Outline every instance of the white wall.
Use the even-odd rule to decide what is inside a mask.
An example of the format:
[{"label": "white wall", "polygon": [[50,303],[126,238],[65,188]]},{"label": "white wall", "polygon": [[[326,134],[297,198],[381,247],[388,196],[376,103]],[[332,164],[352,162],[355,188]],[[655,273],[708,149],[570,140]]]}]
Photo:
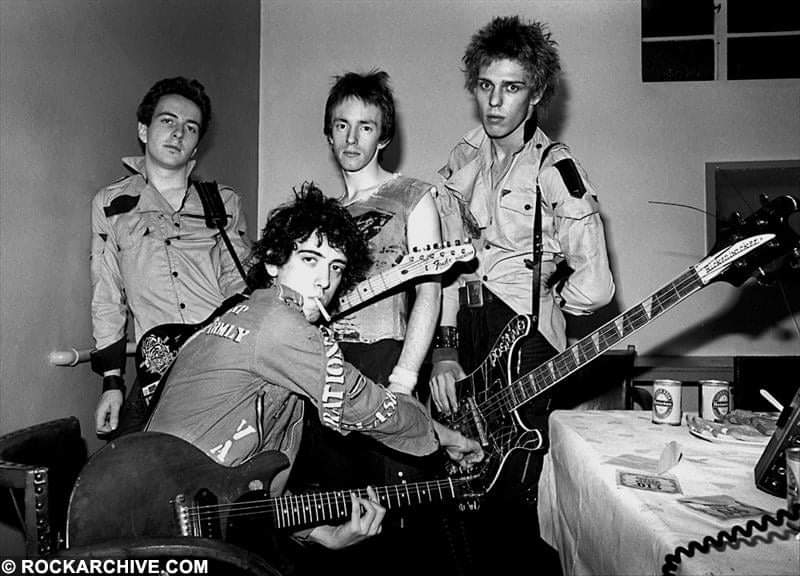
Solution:
[{"label": "white wall", "polygon": [[250,211],[252,227],[256,225],[259,0],[236,1],[235,10],[212,0],[139,0],[0,0],[0,433],[59,417],[78,415],[91,450],[102,444],[94,435],[93,411],[100,392],[100,380],[85,363],[73,368],[50,366],[47,355],[54,349],[91,348],[89,255],[91,199],[97,190],[127,173],[119,158],[140,153],[136,132],[135,110],[142,96],[157,79],[178,74],[201,79],[212,99],[215,123],[201,145],[199,169],[203,175],[236,186]]},{"label": "white wall", "polygon": [[[705,162],[800,158],[800,80],[643,84],[641,80],[640,39],[640,2],[632,0],[489,1],[377,0],[262,0],[262,28],[259,222],[263,223],[268,210],[289,197],[291,185],[312,178],[332,195],[342,189],[322,134],[323,107],[333,74],[381,67],[391,74],[400,116],[399,169],[409,175],[431,179],[460,135],[476,123],[469,95],[464,91],[460,59],[471,35],[494,16],[515,14],[546,21],[559,44],[564,72],[560,94],[542,123],[552,137],[568,143],[588,171],[600,195],[618,287],[618,306],[628,309],[705,256],[705,217],[697,212],[668,206],[650,205],[648,201],[668,201],[705,207]],[[640,351],[679,354],[799,354],[800,341],[790,317],[754,335],[735,334],[750,318],[733,319],[723,312],[735,303],[740,293],[726,285],[711,285],[631,338]]]}]

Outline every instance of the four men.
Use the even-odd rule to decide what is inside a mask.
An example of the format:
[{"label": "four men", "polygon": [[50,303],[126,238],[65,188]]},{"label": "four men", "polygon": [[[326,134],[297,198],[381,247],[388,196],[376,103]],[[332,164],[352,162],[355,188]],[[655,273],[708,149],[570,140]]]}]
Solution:
[{"label": "four men", "polygon": [[[522,374],[566,347],[564,313],[588,314],[611,301],[614,291],[598,204],[585,173],[564,145],[552,142],[537,124],[537,110],[552,98],[560,68],[556,45],[542,24],[497,17],[474,36],[463,58],[467,89],[473,94],[481,124],[458,141],[442,171],[441,188],[388,171],[379,158],[394,135],[394,104],[386,72],[348,73],[337,79],[326,102],[324,131],[346,186],[340,204],[308,186],[288,205],[273,212],[251,257],[252,285],[266,285],[214,321],[184,345],[170,372],[147,429],[168,432],[190,441],[224,466],[236,466],[266,448],[284,451],[295,462],[299,487],[328,480],[342,485],[403,479],[412,468],[403,468],[401,452],[421,457],[442,446],[462,465],[481,460],[480,445],[436,423],[413,397],[435,331],[430,393],[433,403],[444,415],[457,408],[456,381],[478,366],[514,314],[532,314],[537,329],[521,344],[515,364]],[[97,416],[98,433],[113,430],[121,401],[119,374],[126,305],[134,315],[137,336],[154,324],[203,320],[226,296],[245,287],[212,232],[189,215],[202,215],[189,180],[197,144],[208,124],[210,109],[173,86],[149,95],[152,111],[140,105],[139,134],[147,155],[134,164],[141,173],[101,191],[94,204],[93,264],[96,364],[106,378]],[[446,239],[474,238],[476,263],[442,291],[439,277],[428,277],[413,284],[413,304],[409,310],[404,289],[391,292],[324,327],[320,315],[340,289],[350,288],[362,273],[380,273],[413,250],[441,243],[440,219]],[[498,546],[524,546],[535,517],[535,490],[541,462],[535,459],[513,478],[512,504],[491,502],[469,529],[477,572],[491,567],[481,550],[496,554]],[[333,549],[349,546],[380,532],[384,511],[374,500],[353,498],[353,518],[342,526],[320,526],[303,537]],[[232,216],[228,225],[244,254],[246,235],[236,195],[223,189],[223,198]],[[547,405],[524,410],[526,425],[546,427]],[[391,449],[376,448],[378,443],[341,441],[340,436],[356,430]],[[289,478],[281,473],[271,489],[281,494]],[[306,437],[300,450],[304,401],[306,408]]]}]

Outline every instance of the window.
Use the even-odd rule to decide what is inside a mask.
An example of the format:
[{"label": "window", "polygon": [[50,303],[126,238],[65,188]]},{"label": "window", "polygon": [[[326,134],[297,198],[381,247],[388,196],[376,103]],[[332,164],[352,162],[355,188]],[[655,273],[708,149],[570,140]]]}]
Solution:
[{"label": "window", "polygon": [[800,201],[800,160],[724,162],[714,162],[706,163],[706,188],[708,221],[707,232],[707,252],[716,244],[719,233],[724,231],[734,214],[739,213],[745,218],[761,207],[760,195],[767,195],[771,200],[790,193]]},{"label": "window", "polygon": [[645,82],[729,80],[800,78],[800,14],[794,2],[767,0],[756,2],[749,0],[642,0],[642,77]]}]

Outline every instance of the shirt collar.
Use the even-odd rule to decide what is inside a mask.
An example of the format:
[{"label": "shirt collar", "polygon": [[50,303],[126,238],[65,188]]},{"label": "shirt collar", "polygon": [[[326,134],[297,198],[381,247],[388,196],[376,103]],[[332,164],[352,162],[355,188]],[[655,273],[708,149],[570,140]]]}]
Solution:
[{"label": "shirt collar", "polygon": [[[145,156],[131,156],[129,157],[123,157],[122,161],[125,166],[141,178],[136,179],[136,186],[140,199],[137,205],[138,210],[146,211],[150,210],[163,211],[168,210],[170,213],[174,211],[169,204],[156,189],[148,184],[145,169]],[[196,166],[197,160],[191,159],[188,165],[188,174],[190,175]]]}]

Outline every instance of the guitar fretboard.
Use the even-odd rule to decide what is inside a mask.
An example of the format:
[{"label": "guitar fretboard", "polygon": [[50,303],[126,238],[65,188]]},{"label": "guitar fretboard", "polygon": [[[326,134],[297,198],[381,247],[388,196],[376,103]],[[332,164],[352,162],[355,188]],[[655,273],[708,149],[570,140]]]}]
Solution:
[{"label": "guitar fretboard", "polygon": [[[271,499],[274,505],[273,518],[275,528],[287,528],[341,519],[350,515],[352,506],[351,493],[363,498],[368,498],[367,489],[358,489],[294,495]],[[454,501],[462,496],[465,480],[446,478],[438,480],[413,483],[406,483],[375,488],[380,504],[388,509],[400,508],[431,503]]]},{"label": "guitar fretboard", "polygon": [[641,302],[605,324],[564,351],[513,382],[499,393],[501,403],[509,410],[513,410],[546,390],[605,352],[613,346],[703,287],[704,285],[693,267],[674,280]]}]

